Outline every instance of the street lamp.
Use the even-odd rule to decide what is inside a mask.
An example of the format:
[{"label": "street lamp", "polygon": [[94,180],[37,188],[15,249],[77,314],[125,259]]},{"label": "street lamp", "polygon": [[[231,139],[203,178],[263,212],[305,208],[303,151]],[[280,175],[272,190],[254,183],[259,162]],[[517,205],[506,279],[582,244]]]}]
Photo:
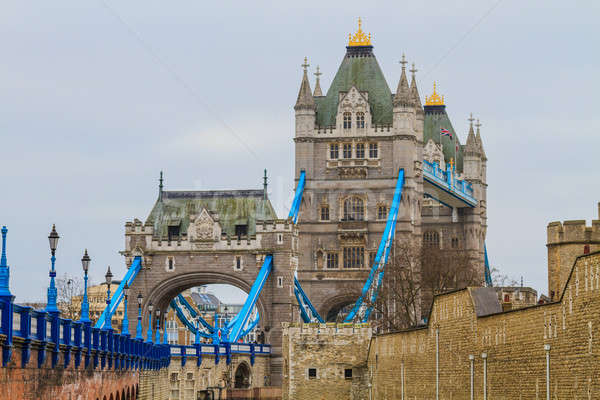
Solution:
[{"label": "street lamp", "polygon": [[47,304],[46,311],[58,315],[60,312],[57,306],[57,291],[55,283],[56,272],[55,269],[55,260],[56,262],[55,254],[59,237],[54,224],[53,224],[51,232],[48,237],[51,253],[51,269],[49,273],[50,279],[50,285],[47,291]]},{"label": "street lamp", "polygon": [[141,312],[143,300],[143,297],[141,292],[139,292],[137,297],[138,309],[138,314],[136,330],[136,339],[138,339],[143,340],[142,325],[142,317]]},{"label": "street lamp", "polygon": [[86,248],[84,254],[81,260],[84,273],[84,292],[82,304],[81,309],[81,315],[80,322],[89,325],[92,323],[89,317],[89,305],[87,293],[88,273],[90,263],[91,259],[88,254],[87,250]]},{"label": "street lamp", "polygon": [[108,269],[106,274],[105,277],[107,285],[107,298],[106,302],[107,306],[107,313],[106,318],[105,329],[110,330],[112,329],[112,316],[110,308],[111,306],[110,289],[113,275],[110,269],[110,266],[108,266]]},{"label": "street lamp", "polygon": [[146,341],[149,343],[152,343],[152,317],[153,305],[151,301],[148,306],[149,314],[148,328],[147,333],[147,337]]},{"label": "street lamp", "polygon": [[156,335],[155,340],[156,344],[160,344],[160,316],[161,312],[160,309],[157,308],[155,312],[156,312]]},{"label": "street lamp", "polygon": [[125,335],[129,335],[128,325],[127,310],[128,302],[128,298],[130,291],[130,289],[126,281],[123,289],[124,295],[124,303],[123,318],[122,323],[121,334]]}]

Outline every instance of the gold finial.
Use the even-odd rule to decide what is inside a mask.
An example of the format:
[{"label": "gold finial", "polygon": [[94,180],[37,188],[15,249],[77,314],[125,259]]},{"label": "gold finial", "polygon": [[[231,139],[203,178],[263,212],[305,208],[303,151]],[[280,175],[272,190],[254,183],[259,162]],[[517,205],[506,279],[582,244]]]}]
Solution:
[{"label": "gold finial", "polygon": [[449,163],[451,171],[452,170],[454,169],[454,161],[452,157]]},{"label": "gold finial", "polygon": [[349,34],[349,39],[348,46],[372,46],[371,39],[371,34],[366,35],[362,30],[362,21],[360,17],[358,19],[358,29],[354,35]]},{"label": "gold finial", "polygon": [[437,87],[436,88],[436,83],[434,80],[433,89],[433,93],[432,95],[428,97],[426,95],[426,104],[424,104],[428,106],[437,105],[444,105],[444,96],[439,96],[436,91]]},{"label": "gold finial", "polygon": [[307,72],[307,69],[310,65],[308,63],[307,57],[304,57],[304,62],[301,66],[304,68],[304,72]]},{"label": "gold finial", "polygon": [[317,78],[318,80],[321,74],[322,75],[321,71],[320,73],[320,68],[317,64],[316,71],[314,74]]}]

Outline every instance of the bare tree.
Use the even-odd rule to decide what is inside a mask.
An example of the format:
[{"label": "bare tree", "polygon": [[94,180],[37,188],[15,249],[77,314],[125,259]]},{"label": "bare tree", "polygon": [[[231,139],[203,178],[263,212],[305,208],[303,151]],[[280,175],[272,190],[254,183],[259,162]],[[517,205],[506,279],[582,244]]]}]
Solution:
[{"label": "bare tree", "polygon": [[84,286],[83,279],[79,277],[74,277],[70,276],[65,273],[62,277],[56,279],[57,295],[57,302],[63,318],[67,318],[75,320],[79,318],[80,314],[81,300],[77,301],[73,301],[76,296],[82,296]]},{"label": "bare tree", "polygon": [[494,267],[490,270],[492,281],[494,287],[503,287],[518,286],[521,284],[515,279],[505,274],[502,274],[498,268]]},{"label": "bare tree", "polygon": [[483,283],[481,275],[477,270],[469,253],[463,250],[441,249],[436,246],[422,246],[418,243],[412,243],[408,241],[398,241],[385,267],[385,275],[376,301],[372,304],[375,315],[374,322],[376,327],[382,332],[394,331],[418,325],[428,313],[434,296],[448,291],[469,286],[479,286]]}]

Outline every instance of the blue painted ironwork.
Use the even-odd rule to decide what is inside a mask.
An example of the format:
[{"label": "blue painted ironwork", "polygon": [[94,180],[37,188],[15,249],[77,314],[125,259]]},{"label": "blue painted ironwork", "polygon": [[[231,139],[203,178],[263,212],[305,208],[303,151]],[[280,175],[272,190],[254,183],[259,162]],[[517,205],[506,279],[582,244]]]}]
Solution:
[{"label": "blue painted ironwork", "polygon": [[395,232],[396,222],[402,194],[402,190],[404,183],[404,170],[400,168],[392,204],[388,216],[387,223],[378,248],[372,268],[362,290],[361,295],[348,315],[345,319],[345,322],[367,322],[377,297],[380,286],[383,279],[385,268],[390,252]]},{"label": "blue painted ironwork", "polygon": [[450,171],[445,171],[440,168],[439,164],[435,162],[433,163],[423,160],[423,176],[426,181],[443,190],[462,201],[471,207],[477,206],[477,201],[474,197],[474,192],[471,184],[464,180],[457,179],[454,169],[450,169]]},{"label": "blue painted ironwork", "polygon": [[137,255],[134,259],[125,276],[115,291],[110,304],[110,308],[105,309],[95,325],[95,327],[100,328],[104,327],[106,323],[107,318],[109,315],[112,317],[116,311],[118,307],[124,296],[124,291],[125,282],[130,287],[141,269],[142,265],[142,257]]},{"label": "blue painted ironwork", "polygon": [[[87,265],[84,269],[84,291],[82,303],[81,308],[81,313],[80,322],[90,324],[91,322],[89,317],[89,313],[88,288],[88,272]],[[84,255],[82,259],[82,263],[89,263],[90,259],[86,248]]]},{"label": "blue painted ironwork", "polygon": [[121,333],[129,335],[129,324],[127,316],[128,301],[128,297],[126,295],[124,298],[124,303],[123,318],[122,322]]},{"label": "blue painted ironwork", "polygon": [[2,250],[0,258],[0,306],[1,310],[0,329],[0,333],[6,336],[2,346],[2,362],[3,366],[7,365],[11,358],[12,352],[12,345],[13,335],[12,331],[13,319],[13,305],[14,297],[10,292],[9,282],[10,270],[7,262],[6,249],[7,228],[3,226],[1,231],[2,237]]},{"label": "blue painted ironwork", "polygon": [[[57,307],[57,291],[55,283],[56,272],[55,267],[56,258],[55,255],[55,249],[51,249],[51,269],[49,273],[50,280],[50,284],[47,290],[47,304],[46,311],[55,313],[59,314],[59,310]],[[53,235],[58,236],[55,229],[55,225],[53,225],[51,233],[49,239]]]},{"label": "blue painted ironwork", "polygon": [[[103,329],[110,330],[112,330],[112,314],[108,313],[107,316],[105,324],[104,323]],[[107,305],[106,310],[110,310],[111,306],[110,288],[110,284],[111,283],[107,284],[107,298],[106,303]],[[110,273],[110,266],[108,269],[108,273]]]},{"label": "blue painted ironwork", "polygon": [[324,320],[317,311],[302,288],[296,276],[294,278],[294,293],[299,304],[300,308],[300,312],[302,320],[306,323],[313,322],[319,322],[323,324]]},{"label": "blue painted ironwork", "polygon": [[485,283],[487,287],[492,287],[493,283],[490,268],[488,257],[487,248],[484,242],[484,271]]},{"label": "blue painted ironwork", "polygon": [[149,307],[149,314],[148,323],[147,336],[146,343],[153,343],[153,339],[152,322],[152,309],[153,308]]},{"label": "blue painted ironwork", "polygon": [[304,170],[300,171],[300,175],[297,186],[294,199],[289,213],[288,218],[291,218],[294,224],[298,223],[297,222],[300,207],[304,188],[305,186],[305,175],[306,175]]},{"label": "blue painted ironwork", "polygon": [[158,310],[157,309],[156,322],[156,331],[155,342],[156,344],[160,344],[160,314]]},{"label": "blue painted ironwork", "polygon": [[228,334],[225,341],[230,342],[237,342],[241,336],[250,315],[255,306],[261,291],[272,269],[272,262],[273,256],[269,254],[265,258],[264,262],[258,274],[256,279],[251,288],[245,303],[238,315],[238,318]]},{"label": "blue painted ironwork", "polygon": [[142,304],[138,305],[138,313],[136,330],[136,334],[135,338],[138,340],[143,340],[143,333],[142,322],[141,305]]},{"label": "blue painted ironwork", "polygon": [[2,240],[2,250],[0,258],[0,296],[11,296],[9,288],[9,281],[10,271],[9,267],[7,263],[6,250],[6,245],[7,229],[4,225],[1,230]]}]

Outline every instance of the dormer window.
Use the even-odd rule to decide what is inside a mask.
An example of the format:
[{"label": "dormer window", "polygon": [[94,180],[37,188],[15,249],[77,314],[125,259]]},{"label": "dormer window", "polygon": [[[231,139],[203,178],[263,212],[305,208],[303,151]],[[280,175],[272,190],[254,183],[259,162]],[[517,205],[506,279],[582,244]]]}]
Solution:
[{"label": "dormer window", "polygon": [[365,116],[363,112],[358,112],[356,115],[356,125],[358,129],[361,129],[365,127]]},{"label": "dormer window", "polygon": [[351,129],[351,125],[352,115],[350,112],[344,112],[343,115],[343,128],[346,129]]},{"label": "dormer window", "polygon": [[238,240],[242,239],[240,238],[247,235],[247,225],[235,225],[235,235],[237,236]]},{"label": "dormer window", "polygon": [[172,225],[168,226],[168,241],[176,240],[179,238],[180,232],[180,226],[178,225]]}]

